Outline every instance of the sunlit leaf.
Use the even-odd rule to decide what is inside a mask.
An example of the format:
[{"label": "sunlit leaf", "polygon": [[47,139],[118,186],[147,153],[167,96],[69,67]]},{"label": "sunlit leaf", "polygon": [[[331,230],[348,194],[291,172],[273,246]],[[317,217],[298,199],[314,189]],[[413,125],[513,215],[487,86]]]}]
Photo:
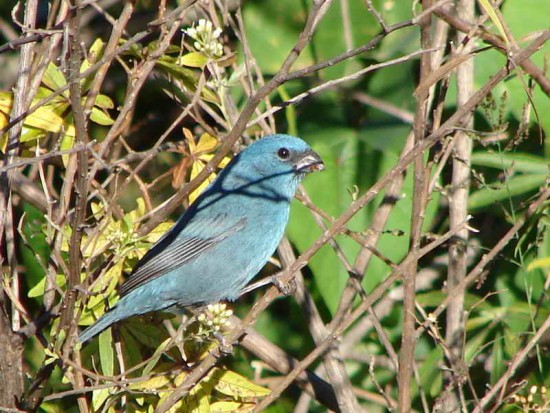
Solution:
[{"label": "sunlit leaf", "polygon": [[[52,62],[50,62],[46,70],[42,79],[42,83],[53,91],[57,91],[59,89],[63,87],[67,84],[64,76],[59,68]],[[68,97],[68,90],[63,93]]]},{"label": "sunlit leaf", "polygon": [[527,267],[527,270],[530,271],[537,269],[542,268],[550,267],[550,257],[545,257],[543,258],[535,259],[531,262],[529,264]]},{"label": "sunlit leaf", "polygon": [[214,368],[208,380],[213,383],[215,390],[228,396],[236,398],[253,397],[264,397],[272,392],[268,389],[258,385],[246,378],[232,371],[219,368]]},{"label": "sunlit leaf", "polygon": [[[45,131],[57,133],[61,131],[64,124],[64,120],[54,112],[50,106],[42,106],[26,117],[24,121],[24,125]],[[11,112],[13,103],[13,94],[10,92],[0,91],[0,112],[4,115],[0,117],[0,129],[6,127],[9,121],[9,116]]]},{"label": "sunlit leaf", "polygon": [[183,372],[176,375],[172,374],[164,374],[152,377],[144,381],[140,381],[130,384],[129,388],[133,390],[161,390],[172,386],[176,386],[182,382],[188,374]]},{"label": "sunlit leaf", "polygon": [[[39,297],[43,296],[45,291],[46,277],[45,277],[33,287],[30,289],[27,295],[31,298]],[[55,283],[58,287],[63,288],[65,285],[66,281],[66,277],[62,274],[57,274]]]},{"label": "sunlit leaf", "polygon": [[84,72],[97,62],[102,55],[103,49],[105,44],[100,38],[96,38],[94,41],[81,65],[80,69],[80,73]]},{"label": "sunlit leaf", "polygon": [[509,44],[509,40],[500,18],[499,17],[493,5],[489,0],[478,0],[481,6],[487,14],[493,23],[497,28],[500,35],[505,41],[508,46]]},{"label": "sunlit leaf", "polygon": [[[189,201],[192,203],[208,186],[215,178],[217,176],[214,174],[210,174],[208,178],[201,183],[189,196]],[[204,168],[205,164],[204,165],[201,161],[197,161],[192,164],[191,171],[190,180],[194,179]]]},{"label": "sunlit leaf", "polygon": [[108,126],[113,125],[114,121],[107,113],[100,109],[96,107],[93,107],[90,115],[90,119],[94,122],[100,125],[104,126]]},{"label": "sunlit leaf", "polygon": [[175,61],[179,64],[185,66],[199,68],[203,68],[208,61],[207,57],[200,53],[195,52],[191,52],[180,57]]},{"label": "sunlit leaf", "polygon": [[192,153],[197,154],[209,152],[213,151],[219,143],[217,138],[207,133],[200,136],[197,144]]},{"label": "sunlit leaf", "polygon": [[[60,141],[60,150],[69,150],[73,148],[75,139],[75,130],[73,125],[69,125],[65,130],[65,132]],[[67,155],[62,155],[62,160],[65,167],[67,167],[69,160],[70,155],[66,154]]]},{"label": "sunlit leaf", "polygon": [[209,393],[206,392],[200,382],[199,384],[195,385],[183,401],[186,407],[185,411],[191,413],[210,413],[209,404]]},{"label": "sunlit leaf", "polygon": [[95,412],[96,411],[100,411],[101,408],[110,395],[109,389],[105,387],[105,389],[94,390],[92,393],[92,406]]},{"label": "sunlit leaf", "polygon": [[107,96],[102,94],[98,94],[94,102],[94,105],[100,108],[105,109],[113,109],[114,107],[114,103],[111,98]]}]

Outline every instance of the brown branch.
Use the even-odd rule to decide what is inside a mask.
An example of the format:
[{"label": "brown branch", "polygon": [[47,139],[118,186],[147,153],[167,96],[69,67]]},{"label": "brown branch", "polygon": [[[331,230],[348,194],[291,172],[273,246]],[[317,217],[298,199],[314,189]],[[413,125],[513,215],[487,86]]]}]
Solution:
[{"label": "brown branch", "polygon": [[[80,276],[82,269],[82,260],[81,245],[87,209],[88,179],[88,151],[80,151],[72,155],[70,162],[76,162],[74,196],[75,212],[72,217],[71,222],[72,230],[69,243],[69,271],[67,275],[67,290],[61,315],[59,331],[64,331],[66,339],[63,348],[63,359],[68,358],[73,346],[73,339],[70,334],[76,329],[75,316],[75,306],[77,298],[77,292],[75,288],[80,282]],[[70,101],[75,123],[75,141],[83,145],[87,144],[89,140],[87,128],[87,123],[81,99],[82,95],[81,84],[79,76],[82,59],[80,35],[80,10],[79,5],[81,0],[75,0],[71,5],[67,30],[68,52],[66,56],[67,62],[67,80],[69,87]],[[75,370],[74,379],[77,388],[85,386],[82,374]],[[88,407],[84,397],[79,397],[78,402],[81,412],[88,412]]]},{"label": "brown branch", "polygon": [[[10,408],[16,408],[24,388],[23,363],[23,344],[20,338],[14,332],[14,327],[18,327],[19,321],[17,309],[12,303],[11,310],[13,319],[11,325],[9,320],[10,302],[2,285],[0,289],[0,349],[0,378],[2,382],[0,388],[0,405]],[[11,190],[10,179],[13,171],[0,172],[0,252],[4,249],[4,241],[8,258],[8,262],[10,270],[10,281],[13,289],[17,292],[19,283],[15,258],[15,229],[14,216],[11,203]],[[10,115],[11,121],[18,118],[27,108],[34,93],[29,89],[29,82],[33,56],[34,43],[26,43],[22,47],[18,76],[12,109]],[[13,128],[9,130],[6,152],[3,161],[3,166],[8,165],[14,160],[19,151],[19,147],[23,126],[23,122],[14,122]],[[30,35],[29,31],[36,27],[38,4],[36,0],[28,0],[25,5],[24,24],[24,35],[27,39]],[[4,263],[3,252],[0,256],[0,268]]]},{"label": "brown branch", "polygon": [[[398,385],[398,399],[397,412],[406,413],[411,410],[411,382],[414,366],[414,357],[416,338],[414,333],[415,327],[416,279],[418,260],[412,260],[403,274],[403,287],[404,291],[403,308],[403,326],[397,379]],[[425,212],[428,199],[426,169],[424,162],[424,152],[415,157],[414,164],[413,198],[412,202],[410,240],[410,252],[415,253],[420,247]],[[428,93],[415,94],[417,105],[413,127],[414,133],[414,141],[416,145],[421,144],[424,140],[426,135],[428,118]],[[431,32],[431,17],[427,16],[419,21],[421,48],[426,50],[432,48]],[[419,89],[425,84],[429,75],[432,71],[432,59],[430,54],[421,55]],[[425,10],[430,4],[430,0],[422,0],[422,6]]]},{"label": "brown branch", "polygon": [[[472,141],[466,133],[458,131],[454,137],[454,142],[452,166],[452,179],[449,200],[449,213],[450,229],[456,228],[468,215],[468,204],[470,184],[470,163],[472,148]],[[465,333],[464,305],[465,291],[463,290],[452,295],[447,312],[445,339],[451,366],[460,365],[463,360],[463,341]],[[447,279],[447,285],[450,290],[466,276],[467,270],[467,254],[468,230],[461,230],[451,240],[449,248],[449,265]],[[455,378],[460,376],[460,372],[452,369],[444,374],[446,384],[442,404],[443,411],[450,413],[461,410],[461,383]],[[474,90],[474,60],[470,59],[463,62],[457,69],[457,106],[461,105],[469,99]],[[475,17],[475,0],[460,0],[457,4],[457,15],[462,19],[472,21]],[[458,31],[457,36],[457,44],[462,46],[467,36]],[[473,119],[472,115],[467,115],[466,128],[473,128]],[[467,53],[472,46],[467,43],[460,52]],[[463,405],[462,410],[467,408]]]}]

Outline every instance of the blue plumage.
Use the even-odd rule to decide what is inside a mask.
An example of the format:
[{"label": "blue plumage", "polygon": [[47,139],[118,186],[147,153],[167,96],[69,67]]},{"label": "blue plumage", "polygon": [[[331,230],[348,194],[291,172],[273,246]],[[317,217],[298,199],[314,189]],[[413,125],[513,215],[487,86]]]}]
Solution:
[{"label": "blue plumage", "polygon": [[212,184],[202,193],[173,226],[148,252],[136,266],[128,279],[120,288],[121,297],[114,308],[108,312],[79,336],[80,341],[85,342],[116,322],[132,316],[177,305],[184,306],[236,299],[247,284],[261,269],[278,246],[288,220],[290,203],[300,182],[307,173],[324,168],[319,156],[301,139],[287,135],[272,135],[255,142],[233,158]]}]

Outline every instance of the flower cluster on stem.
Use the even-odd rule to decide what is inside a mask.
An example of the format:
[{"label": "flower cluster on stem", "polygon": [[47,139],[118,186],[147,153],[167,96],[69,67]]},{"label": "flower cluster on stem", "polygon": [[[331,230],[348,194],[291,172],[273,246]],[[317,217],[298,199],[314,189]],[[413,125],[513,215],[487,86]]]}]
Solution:
[{"label": "flower cluster on stem", "polygon": [[212,22],[201,18],[196,25],[184,31],[193,41],[193,46],[197,52],[203,53],[205,55],[210,58],[220,58],[223,54],[223,46],[219,39],[222,33],[222,29],[214,27]]}]

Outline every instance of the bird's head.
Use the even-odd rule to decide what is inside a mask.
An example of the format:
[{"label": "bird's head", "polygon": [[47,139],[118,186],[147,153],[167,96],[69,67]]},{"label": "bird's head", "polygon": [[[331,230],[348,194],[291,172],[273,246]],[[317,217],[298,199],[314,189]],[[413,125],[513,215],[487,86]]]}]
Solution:
[{"label": "bird's head", "polygon": [[227,168],[231,176],[232,186],[238,182],[242,183],[237,186],[254,184],[258,187],[275,191],[285,198],[289,199],[293,197],[299,183],[307,173],[324,170],[324,163],[317,153],[313,151],[309,145],[301,139],[288,135],[277,134],[265,137],[255,142],[238,154]]},{"label": "bird's head", "polygon": [[288,174],[298,176],[301,180],[307,173],[324,170],[324,166],[323,162],[319,155],[313,151],[309,145],[301,139],[293,136],[279,134],[265,137],[255,142],[245,149],[240,155],[243,161],[250,164],[257,171],[263,176],[272,176]]}]

